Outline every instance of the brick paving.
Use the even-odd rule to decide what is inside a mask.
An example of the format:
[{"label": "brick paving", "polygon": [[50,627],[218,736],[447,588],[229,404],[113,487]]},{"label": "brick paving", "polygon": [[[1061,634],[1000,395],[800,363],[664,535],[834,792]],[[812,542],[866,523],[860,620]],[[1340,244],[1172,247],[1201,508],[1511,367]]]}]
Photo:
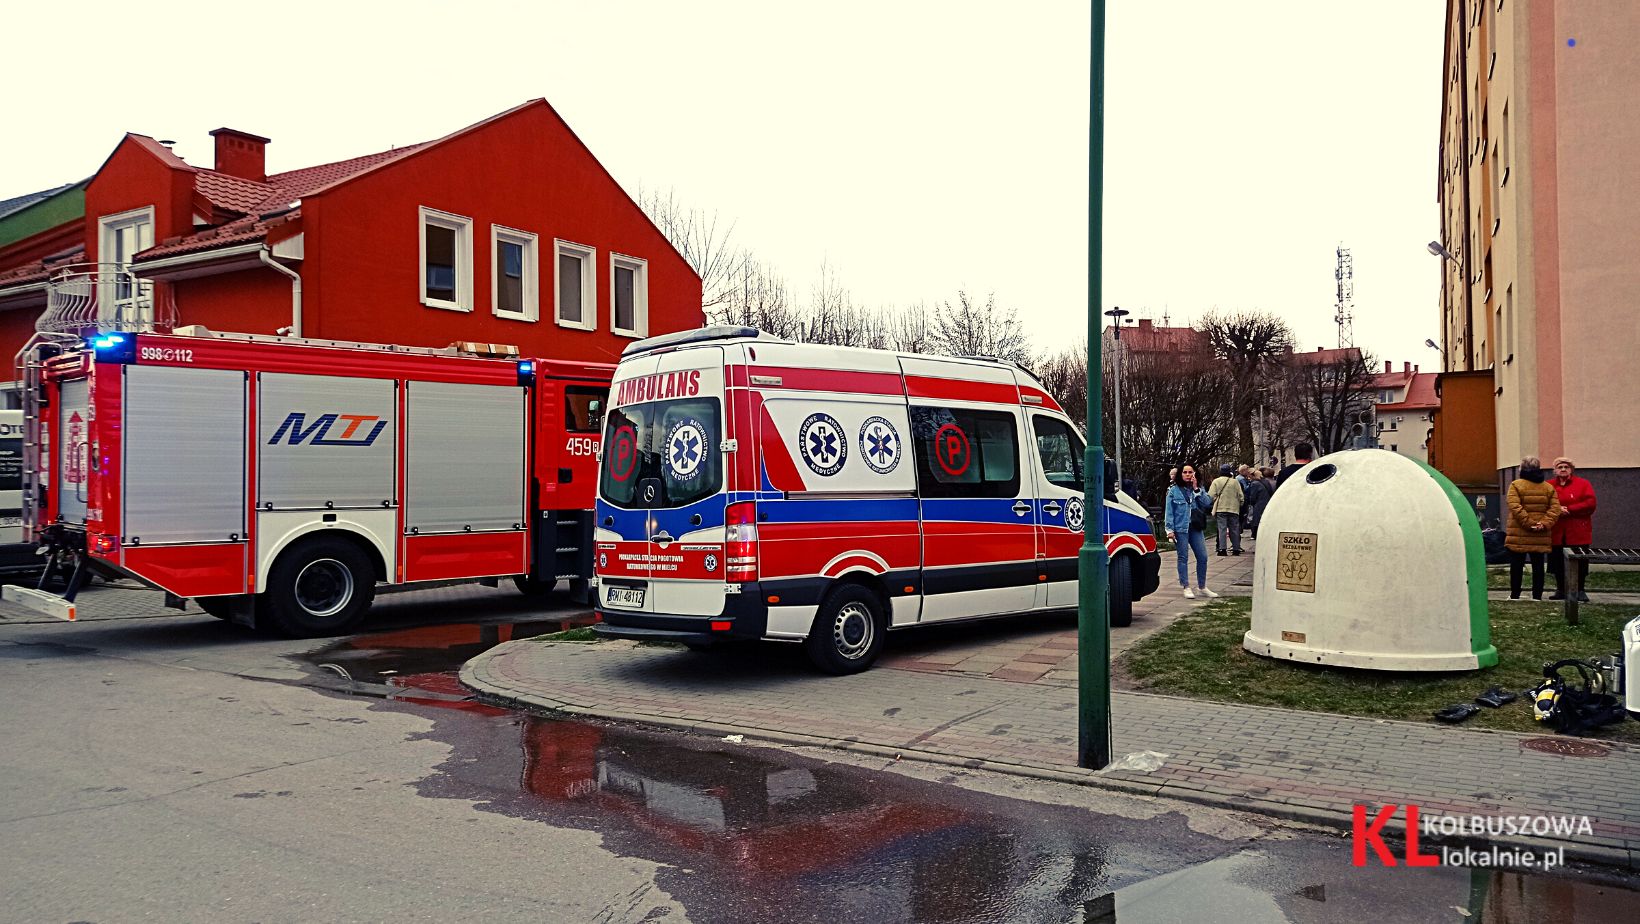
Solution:
[{"label": "brick paving", "polygon": [[[1245,810],[1348,829],[1354,805],[1418,804],[1426,815],[1588,815],[1595,834],[1562,838],[1483,837],[1472,841],[1535,849],[1564,845],[1567,858],[1640,870],[1640,747],[1598,742],[1591,757],[1544,753],[1529,748],[1534,736],[1197,701],[1124,691],[1112,694],[1116,755],[1166,754],[1157,769],[1092,772],[1075,767],[1078,729],[1074,620],[1063,616],[990,623],[983,637],[929,638],[895,635],[893,651],[876,669],[851,677],[822,677],[809,670],[797,646],[765,645],[752,652],[702,653],[622,642],[583,643],[511,642],[467,662],[460,679],[488,699],[579,715],[640,722],[714,735],[736,733],[771,741],[828,747],[1076,782]],[[1199,604],[1169,592],[1171,561],[1164,561],[1164,590],[1139,610],[1131,631],[1113,630],[1113,647],[1126,646]],[[1214,559],[1209,585],[1226,592],[1251,569],[1251,557]]]}]

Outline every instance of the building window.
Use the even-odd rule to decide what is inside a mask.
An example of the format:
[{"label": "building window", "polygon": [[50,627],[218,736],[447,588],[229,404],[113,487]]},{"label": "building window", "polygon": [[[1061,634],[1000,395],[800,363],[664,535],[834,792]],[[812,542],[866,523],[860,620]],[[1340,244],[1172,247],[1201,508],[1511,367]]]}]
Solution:
[{"label": "building window", "polygon": [[592,248],[558,239],[555,243],[556,284],[555,291],[555,316],[559,325],[586,330],[596,330],[596,291],[594,265],[595,252]]},{"label": "building window", "polygon": [[1390,444],[1389,449],[1393,452],[1398,451],[1398,444]]},{"label": "building window", "polygon": [[472,311],[473,248],[472,219],[424,207],[420,207],[421,236],[421,300],[426,306],[459,311]]},{"label": "building window", "polygon": [[103,216],[99,220],[98,260],[102,264],[112,264],[107,273],[99,273],[99,290],[96,297],[101,302],[97,319],[102,322],[133,322],[145,330],[152,321],[152,282],[138,280],[128,272],[134,255],[154,245],[154,209],[150,206],[121,213]]},{"label": "building window", "polygon": [[1020,484],[1018,426],[1013,413],[973,410],[958,408],[912,406],[910,410],[911,431],[915,434],[917,474],[922,496],[932,498],[1017,498]]},{"label": "building window", "polygon": [[494,264],[492,294],[492,311],[498,316],[520,320],[535,321],[538,317],[538,278],[537,235],[512,229],[492,225],[492,249]]},{"label": "building window", "polygon": [[616,254],[611,254],[611,292],[612,330],[616,333],[639,338],[647,336],[647,260]]}]

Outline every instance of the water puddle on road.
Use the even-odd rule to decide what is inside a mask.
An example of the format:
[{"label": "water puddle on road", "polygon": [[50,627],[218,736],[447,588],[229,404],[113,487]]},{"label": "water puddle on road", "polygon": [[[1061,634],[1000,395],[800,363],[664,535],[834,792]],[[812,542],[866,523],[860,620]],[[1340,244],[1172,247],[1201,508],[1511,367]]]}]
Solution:
[{"label": "water puddle on road", "polygon": [[[414,712],[433,723],[420,737],[447,745],[449,755],[414,787],[424,797],[472,802],[476,809],[530,822],[597,832],[605,850],[661,864],[656,882],[699,922],[972,921],[1468,921],[1466,922],[1640,920],[1640,892],[1568,878],[1461,869],[1353,868],[1347,839],[1273,832],[1251,841],[1225,839],[1194,831],[1184,813],[1169,811],[1145,819],[1060,806],[934,782],[809,758],[786,750],[605,724],[538,717],[479,703],[455,678],[462,662],[505,641],[565,630],[589,621],[574,617],[541,621],[436,625],[370,634],[331,643],[299,657],[329,690],[382,698],[370,708]],[[575,857],[543,857],[542,862],[573,868]]]}]

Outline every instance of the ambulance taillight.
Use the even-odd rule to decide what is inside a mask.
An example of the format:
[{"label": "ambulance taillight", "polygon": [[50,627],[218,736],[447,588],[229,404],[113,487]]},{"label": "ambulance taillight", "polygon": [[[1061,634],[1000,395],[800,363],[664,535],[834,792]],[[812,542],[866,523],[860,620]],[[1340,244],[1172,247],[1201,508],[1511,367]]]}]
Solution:
[{"label": "ambulance taillight", "polygon": [[740,502],[727,505],[726,513],[725,578],[730,583],[745,583],[758,581],[758,575],[756,510],[754,502]]}]

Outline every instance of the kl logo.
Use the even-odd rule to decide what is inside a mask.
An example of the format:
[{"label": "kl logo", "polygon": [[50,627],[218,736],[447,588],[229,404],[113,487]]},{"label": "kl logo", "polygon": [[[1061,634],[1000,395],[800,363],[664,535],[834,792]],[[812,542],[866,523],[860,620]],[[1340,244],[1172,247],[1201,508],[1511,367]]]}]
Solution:
[{"label": "kl logo", "polygon": [[[378,416],[328,413],[318,416],[308,425],[305,412],[291,412],[268,441],[270,446],[285,441],[292,445],[300,445],[306,442],[314,446],[370,446],[388,425]],[[331,436],[332,430],[339,423],[343,424],[339,435]],[[360,432],[364,425],[374,423],[367,432]]]},{"label": "kl logo", "polygon": [[1404,810],[1405,826],[1405,865],[1409,867],[1427,867],[1440,865],[1439,855],[1420,852],[1418,840],[1419,830],[1419,806],[1410,804],[1403,806],[1386,804],[1368,820],[1366,806],[1358,805],[1353,806],[1352,833],[1352,866],[1361,867],[1367,866],[1367,853],[1369,846],[1381,864],[1388,867],[1397,867],[1398,861],[1383,838],[1383,830],[1399,808]]}]

